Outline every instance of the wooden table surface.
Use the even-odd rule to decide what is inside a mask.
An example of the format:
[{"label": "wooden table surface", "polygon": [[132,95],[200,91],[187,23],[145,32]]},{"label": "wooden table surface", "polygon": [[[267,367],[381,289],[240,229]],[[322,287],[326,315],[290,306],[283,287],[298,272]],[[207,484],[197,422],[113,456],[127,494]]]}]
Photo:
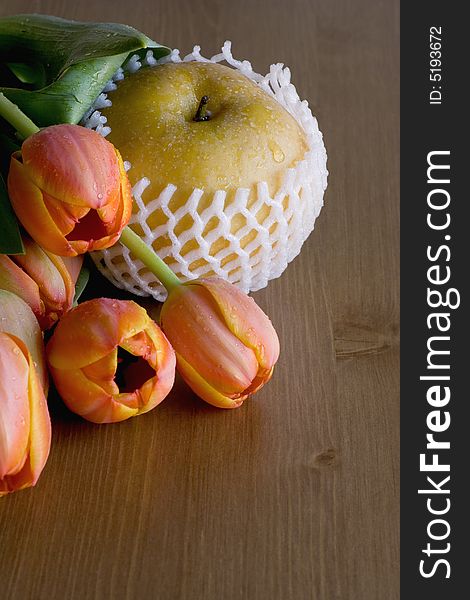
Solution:
[{"label": "wooden table surface", "polygon": [[1,4],[0,15],[37,11],[77,19],[125,22],[186,53],[198,42],[208,55],[217,52],[226,38],[233,41],[234,55],[251,60],[255,69],[264,72],[272,61],[290,65],[300,96],[308,99],[323,132],[329,156],[330,179],[324,207],[311,237],[284,275],[254,296],[275,322],[283,352],[272,382],[239,410],[223,411],[204,405],[179,382],[169,398],[153,412],[117,425],[97,426],[79,419],[52,400],[53,440],[51,455],[37,487],[0,500],[0,598],[7,600],[103,599],[214,600],[386,600],[398,598],[399,582],[399,350],[398,345],[399,299],[399,157],[398,0],[236,0],[111,1],[13,0]]}]

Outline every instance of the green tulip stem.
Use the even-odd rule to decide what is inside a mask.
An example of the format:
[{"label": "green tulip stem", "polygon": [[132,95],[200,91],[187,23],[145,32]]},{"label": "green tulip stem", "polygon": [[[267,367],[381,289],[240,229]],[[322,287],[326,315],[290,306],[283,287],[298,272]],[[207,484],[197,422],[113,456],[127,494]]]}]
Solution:
[{"label": "green tulip stem", "polygon": [[22,137],[26,138],[33,134],[38,132],[39,128],[12,102],[0,91],[0,115],[11,124]]},{"label": "green tulip stem", "polygon": [[169,292],[182,283],[179,279],[160,257],[155,253],[153,249],[146,244],[128,225],[123,230],[119,241],[129,249],[133,254],[137,258],[153,273]]}]

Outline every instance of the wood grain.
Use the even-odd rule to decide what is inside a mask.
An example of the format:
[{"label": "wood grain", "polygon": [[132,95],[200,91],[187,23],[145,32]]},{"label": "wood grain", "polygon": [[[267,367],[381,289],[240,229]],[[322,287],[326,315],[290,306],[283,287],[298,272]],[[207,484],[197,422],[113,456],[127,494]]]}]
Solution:
[{"label": "wood grain", "polygon": [[[399,147],[398,0],[299,0],[262,2],[246,0],[74,2],[59,0],[13,0],[1,4],[0,13],[39,12],[81,19],[128,22],[163,43],[189,51],[196,42],[209,54],[217,51],[225,39],[232,39],[236,56],[249,58],[258,71],[279,60],[289,65],[301,96],[309,99],[323,131],[329,155],[330,180],[325,206],[309,241],[284,275],[254,297],[272,318],[280,335],[283,353],[272,382],[239,410],[223,412],[197,401],[180,382],[166,401],[151,413],[116,426],[93,426],[68,413],[56,398],[51,400],[54,430],[51,456],[37,488],[11,495],[0,502],[0,597],[17,600],[94,599],[225,600],[396,600],[399,594],[399,420],[398,389]],[[93,291],[111,295],[111,289],[96,277]]]}]

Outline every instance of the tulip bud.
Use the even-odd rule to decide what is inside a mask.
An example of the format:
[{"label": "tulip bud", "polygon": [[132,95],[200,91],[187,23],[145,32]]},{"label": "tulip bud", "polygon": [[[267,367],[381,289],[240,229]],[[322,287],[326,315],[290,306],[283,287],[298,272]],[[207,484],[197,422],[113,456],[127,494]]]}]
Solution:
[{"label": "tulip bud", "polygon": [[172,348],[162,331],[150,318],[144,308],[131,301],[121,301],[103,298],[98,298],[80,304],[62,318],[47,346],[47,356],[51,374],[59,393],[70,410],[95,423],[117,422],[149,411],[162,401],[172,388],[175,374],[175,356]]},{"label": "tulip bud", "polygon": [[0,496],[18,490],[35,485],[43,469],[49,454],[51,438],[51,427],[45,394],[46,376],[43,361],[42,335],[35,317],[28,305],[17,296],[4,290],[0,290]]},{"label": "tulip bud", "polygon": [[24,236],[23,241],[26,254],[10,256],[0,255],[0,288],[8,290],[18,295],[30,306],[38,320],[42,329],[48,329],[56,322],[61,315],[69,310],[72,306],[75,290],[75,285],[83,260],[82,256],[63,258],[46,251],[28,237]]},{"label": "tulip bud", "polygon": [[108,248],[118,240],[122,230],[129,220],[132,210],[132,199],[130,186],[120,154],[114,146],[95,131],[76,125],[63,124],[48,127],[30,136],[22,145],[21,153],[17,152],[12,155],[8,180],[8,189],[12,205],[21,223],[35,241],[50,252],[62,256],[74,256],[93,250]]},{"label": "tulip bud", "polygon": [[195,393],[207,402],[221,408],[235,408],[241,405],[246,398],[255,392],[270,379],[279,354],[279,340],[270,320],[251,298],[230,283],[218,278],[209,278],[192,281],[172,288],[161,312],[161,326],[176,351],[178,371]]}]

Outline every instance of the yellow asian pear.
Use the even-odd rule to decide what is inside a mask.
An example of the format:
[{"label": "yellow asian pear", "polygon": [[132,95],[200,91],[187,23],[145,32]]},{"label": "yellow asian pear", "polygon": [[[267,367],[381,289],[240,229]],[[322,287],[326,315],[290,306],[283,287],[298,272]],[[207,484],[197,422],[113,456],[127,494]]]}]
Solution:
[{"label": "yellow asian pear", "polygon": [[[186,203],[194,188],[202,189],[204,194],[197,208],[199,215],[208,206],[217,190],[223,190],[227,193],[225,208],[233,201],[237,188],[248,188],[250,192],[249,207],[256,197],[256,183],[266,181],[271,197],[278,191],[286,171],[303,159],[308,147],[305,133],[294,118],[272,97],[259,86],[237,70],[214,63],[189,62],[145,68],[126,76],[111,94],[112,105],[102,110],[111,129],[108,138],[132,166],[129,176],[132,185],[145,176],[151,181],[143,196],[146,203],[157,197],[169,183],[178,187],[171,200],[171,208],[173,212]],[[151,229],[165,223],[166,217],[162,211],[155,211],[147,221]],[[177,236],[191,226],[193,217],[186,215],[174,229]],[[245,224],[245,218],[241,215],[231,221],[232,234]],[[262,223],[269,213],[269,207],[264,207],[255,216]],[[226,241],[219,238],[211,248],[211,254],[218,252]],[[198,247],[195,239],[187,241],[184,250],[188,252]],[[170,243],[162,237],[153,243],[156,250]],[[257,235],[255,230],[241,241],[241,247],[245,246]],[[207,234],[213,225],[208,221],[203,234]],[[233,259],[229,254],[224,262]]]}]

